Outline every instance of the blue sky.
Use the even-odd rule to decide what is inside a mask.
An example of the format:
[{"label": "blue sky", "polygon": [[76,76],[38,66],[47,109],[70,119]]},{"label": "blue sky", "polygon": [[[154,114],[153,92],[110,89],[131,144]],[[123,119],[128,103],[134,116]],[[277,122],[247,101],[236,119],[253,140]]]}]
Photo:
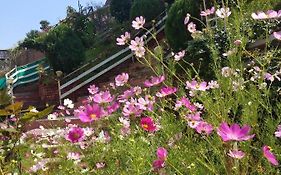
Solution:
[{"label": "blue sky", "polygon": [[[66,15],[66,7],[71,6],[78,10],[77,0],[5,0],[1,1],[0,14],[0,49],[8,49],[16,46],[17,42],[25,38],[26,33],[33,29],[38,29],[39,31],[40,26],[39,22],[42,20],[47,20],[53,25],[57,23],[61,19],[63,19]],[[80,0],[80,2],[84,7],[88,4],[100,5],[104,4],[105,0]]]}]

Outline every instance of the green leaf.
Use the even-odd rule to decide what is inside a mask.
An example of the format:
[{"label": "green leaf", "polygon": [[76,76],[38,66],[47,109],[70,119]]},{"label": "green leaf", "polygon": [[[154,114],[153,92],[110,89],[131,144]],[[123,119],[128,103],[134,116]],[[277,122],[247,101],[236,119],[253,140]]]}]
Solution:
[{"label": "green leaf", "polygon": [[13,113],[10,112],[6,110],[0,110],[0,117],[12,115]]},{"label": "green leaf", "polygon": [[47,108],[42,111],[38,112],[29,112],[24,114],[20,119],[20,121],[25,122],[26,122],[38,119],[45,117],[53,111],[54,106],[51,106]]},{"label": "green leaf", "polygon": [[7,128],[5,129],[0,129],[0,132],[4,132],[17,133],[18,131],[14,128]]},{"label": "green leaf", "polygon": [[10,105],[5,108],[5,110],[10,111],[14,113],[19,113],[23,106],[23,102],[15,102],[15,103]]}]

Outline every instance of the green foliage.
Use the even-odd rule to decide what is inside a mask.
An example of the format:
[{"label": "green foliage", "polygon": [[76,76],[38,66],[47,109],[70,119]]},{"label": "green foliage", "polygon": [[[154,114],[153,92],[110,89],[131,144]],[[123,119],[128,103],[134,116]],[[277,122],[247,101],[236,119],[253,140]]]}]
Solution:
[{"label": "green foliage", "polygon": [[71,28],[64,24],[62,24],[49,31],[49,33],[42,38],[42,40],[46,54],[47,57],[50,63],[55,71],[59,70],[65,73],[69,73],[78,67],[83,60],[84,60],[85,56],[84,54],[85,48],[81,40],[78,36]]},{"label": "green foliage", "polygon": [[146,20],[148,22],[154,19],[165,10],[165,6],[164,1],[160,0],[135,0],[132,5],[131,12],[130,11],[130,16],[131,20],[138,16],[143,16]]},{"label": "green foliage", "polygon": [[[165,32],[167,40],[171,47],[175,50],[185,49],[188,45],[188,41],[192,39],[190,32],[188,32],[186,27],[184,24],[184,20],[187,13],[196,18],[200,19],[200,15],[199,17],[200,12],[199,5],[200,1],[188,0],[177,0],[171,7],[168,13],[168,17],[165,26]],[[201,28],[200,24],[197,20],[193,20],[191,21],[197,25],[197,29],[200,30]]]},{"label": "green foliage", "polygon": [[121,23],[126,21],[129,20],[130,15],[130,11],[132,2],[131,0],[111,0],[110,7],[110,11],[112,16],[116,18],[115,19]]},{"label": "green foliage", "polygon": [[7,105],[11,102],[11,98],[7,93],[7,89],[2,89],[4,90],[0,90],[0,107],[3,106]]},{"label": "green foliage", "polygon": [[37,38],[40,36],[40,32],[37,30],[31,30],[31,31],[27,33],[25,38],[20,44],[19,42],[19,47],[22,48],[29,48],[36,49],[40,50],[41,46],[39,42],[38,44]]},{"label": "green foliage", "polygon": [[41,26],[40,27],[41,30],[46,31],[50,29],[50,25],[49,27],[50,23],[46,20],[41,20],[40,23]]},{"label": "green foliage", "polygon": [[87,14],[83,14],[82,12],[78,12],[73,8],[69,6],[68,8],[67,6],[67,16],[64,22],[63,23],[70,27],[81,40],[85,48],[89,48],[93,43],[94,38],[96,31],[95,27],[93,22],[89,19]]}]

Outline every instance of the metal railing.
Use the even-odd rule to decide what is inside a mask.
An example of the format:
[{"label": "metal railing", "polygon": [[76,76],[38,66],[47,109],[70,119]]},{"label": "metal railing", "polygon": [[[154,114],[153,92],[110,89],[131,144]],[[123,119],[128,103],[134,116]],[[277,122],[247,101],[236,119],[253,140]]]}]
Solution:
[{"label": "metal railing", "polygon": [[[115,67],[119,65],[130,58],[133,57],[133,54],[129,48],[128,46],[117,53],[102,61],[94,66],[89,68],[89,69],[82,72],[82,73],[78,74],[80,70],[84,69],[91,64],[87,64],[83,66],[78,70],[74,70],[76,71],[72,73],[71,74],[75,76],[75,77],[65,82],[62,81],[62,83],[59,89],[61,96],[60,95],[60,100],[64,99],[66,97],[79,89],[97,78]],[[152,26],[149,30],[145,32],[142,36],[146,36],[145,44],[146,44],[155,37],[151,35],[154,30],[156,35],[164,29],[164,26],[167,16],[165,12],[163,12],[158,18],[159,20],[156,19],[157,23]],[[71,88],[74,84],[75,86]],[[70,89],[66,88],[70,87]]]},{"label": "metal railing", "polygon": [[[6,80],[12,80],[12,82],[10,82],[12,87],[15,88],[16,86],[25,84],[33,82],[38,80],[39,78],[39,70],[37,69],[39,66],[43,66],[44,70],[48,70],[50,68],[48,64],[45,63],[45,58],[40,60],[39,60],[29,64],[27,64],[23,66],[15,66],[12,70],[5,74],[5,76]],[[8,82],[10,81],[6,81]]]}]

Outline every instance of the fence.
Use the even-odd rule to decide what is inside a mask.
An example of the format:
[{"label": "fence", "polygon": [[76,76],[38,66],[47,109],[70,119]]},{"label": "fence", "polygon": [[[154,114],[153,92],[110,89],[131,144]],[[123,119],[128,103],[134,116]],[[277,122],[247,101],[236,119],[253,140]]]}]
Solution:
[{"label": "fence", "polygon": [[[66,81],[62,81],[61,85],[59,89],[61,95],[60,96],[60,100],[65,98],[69,95],[81,88],[105,73],[124,62],[133,56],[133,55],[129,47],[127,47],[122,50],[106,59],[92,67],[90,67],[86,71],[86,68],[90,65],[88,64],[86,65],[81,67],[81,70],[83,70],[83,72],[79,70],[76,70],[72,75],[73,78]],[[165,22],[167,17],[166,13],[164,12],[158,17],[159,19],[157,23],[141,36],[146,36],[147,38],[144,43],[147,43],[154,38],[151,34],[155,29],[156,33],[156,36],[159,32],[163,31]],[[68,90],[63,90],[68,88],[66,87],[71,87],[71,85],[75,83],[75,84],[76,85]]]},{"label": "fence", "polygon": [[29,64],[28,64],[18,67],[17,66],[7,73],[6,72],[5,77],[0,78],[0,89],[2,89],[6,87],[9,79],[12,80],[11,84],[13,88],[19,85],[21,85],[33,82],[38,80],[39,78],[39,72],[38,68],[39,66],[43,66],[44,70],[46,70],[50,68],[48,64],[46,63],[46,59],[44,58]]}]

